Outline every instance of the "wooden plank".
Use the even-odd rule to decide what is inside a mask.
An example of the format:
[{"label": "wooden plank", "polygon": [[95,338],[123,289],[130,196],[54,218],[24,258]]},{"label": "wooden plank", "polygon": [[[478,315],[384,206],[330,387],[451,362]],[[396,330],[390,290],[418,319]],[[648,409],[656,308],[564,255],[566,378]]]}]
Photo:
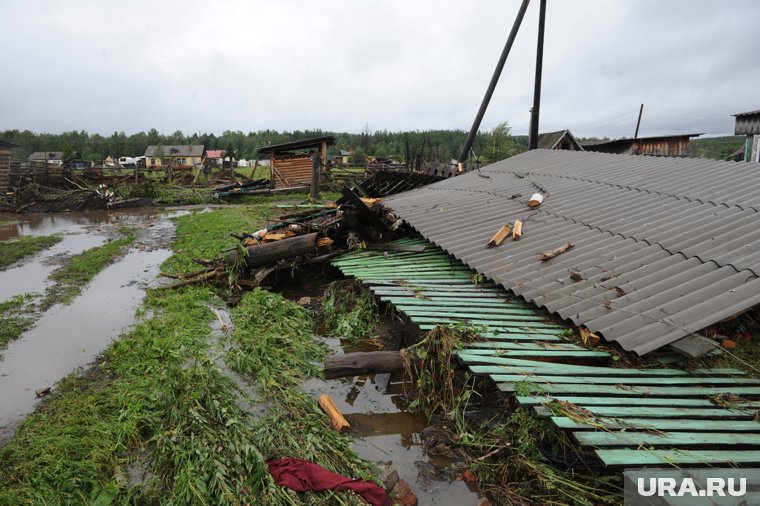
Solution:
[{"label": "wooden plank", "polygon": [[484,308],[510,308],[514,310],[519,310],[536,312],[536,310],[517,304],[513,304],[509,301],[505,299],[493,298],[482,298],[476,301],[464,301],[459,297],[454,298],[430,296],[428,295],[423,298],[419,298],[415,297],[415,293],[411,293],[406,296],[394,295],[379,295],[380,299],[400,307],[458,307],[470,307],[475,306],[479,309]]},{"label": "wooden plank", "polygon": [[608,466],[634,466],[664,464],[669,465],[696,464],[744,464],[760,462],[760,450],[677,450],[643,450],[621,449],[594,450],[598,458]]},{"label": "wooden plank", "polygon": [[728,446],[745,445],[755,445],[760,446],[760,433],[738,433],[734,434],[728,433],[704,432],[674,432],[658,433],[618,431],[614,432],[598,431],[583,431],[571,433],[581,445],[601,447],[608,446],[663,446],[670,445],[685,446],[708,445],[724,445]]},{"label": "wooden plank", "polygon": [[561,342],[565,341],[563,338],[557,335],[547,334],[517,333],[506,333],[496,334],[486,332],[478,334],[479,336],[492,341],[518,341]]},{"label": "wooden plank", "polygon": [[[589,394],[626,396],[635,395],[644,395],[664,397],[702,397],[715,394],[728,393],[744,396],[750,395],[755,396],[760,396],[760,387],[662,387],[640,386],[604,385],[584,384],[543,384],[535,386],[543,393],[552,394]],[[499,390],[506,392],[514,392],[517,385],[522,383],[498,383]],[[506,351],[514,356],[523,352]]]},{"label": "wooden plank", "polygon": [[[584,350],[576,345],[569,343],[556,342],[552,343],[531,341],[514,341],[505,340],[497,342],[493,341],[476,342],[478,341],[469,342],[466,346],[487,345],[491,345],[488,347],[498,347],[498,349],[527,350],[543,350],[566,351],[573,351]],[[495,369],[499,370],[494,372],[504,372],[504,368],[496,366],[491,367],[487,366],[470,366],[470,369],[477,374],[491,374],[491,372],[478,370],[483,367]]]},{"label": "wooden plank", "polygon": [[[514,320],[505,320],[503,319],[498,322],[494,322],[486,318],[482,319],[468,318],[436,317],[414,316],[415,323],[432,323],[438,325],[448,323],[459,323],[465,320],[473,325],[478,325],[487,326],[490,331],[496,328],[557,328],[555,324],[532,320],[524,321],[517,315]],[[504,323],[513,325],[515,327],[507,327]]]},{"label": "wooden plank", "polygon": [[411,305],[401,304],[396,307],[405,311],[407,314],[417,316],[442,316],[452,318],[481,319],[488,319],[495,323],[501,321],[513,321],[515,316],[519,316],[530,321],[545,321],[547,316],[540,314],[534,310],[518,308],[511,308],[505,305],[499,308],[477,307],[467,306],[460,304],[460,310],[452,309],[448,311],[439,307],[429,307],[417,305]]},{"label": "wooden plank", "polygon": [[[519,374],[502,374],[506,371],[509,372],[509,368],[494,366],[471,366],[471,369],[479,374],[490,374],[495,382],[515,382],[526,381],[541,384],[545,383],[582,384],[625,385],[698,385],[702,386],[713,385],[740,385],[745,386],[760,385],[760,380],[754,379],[726,377],[694,377],[690,376],[642,377],[636,375],[607,377],[599,376],[548,376],[537,373]],[[483,343],[470,343],[474,345]]]},{"label": "wooden plank", "polygon": [[638,406],[669,406],[692,407],[702,407],[713,408],[717,406],[708,399],[690,398],[659,398],[637,397],[607,397],[585,396],[559,396],[555,397],[539,396],[516,396],[516,400],[523,406],[538,406],[550,401],[555,400],[572,403],[584,408],[589,407],[603,405]]},{"label": "wooden plank", "polygon": [[727,420],[713,421],[701,419],[688,419],[680,418],[674,419],[664,418],[658,419],[654,418],[611,418],[599,417],[594,419],[592,423],[585,423],[562,416],[554,416],[549,419],[560,429],[597,429],[601,427],[608,429],[675,431],[741,432],[760,432],[760,423],[753,420]]},{"label": "wooden plank", "polygon": [[486,355],[482,355],[478,353],[472,353],[466,349],[456,352],[461,362],[469,365],[504,366],[505,371],[523,374],[528,373],[535,373],[547,376],[559,375],[578,374],[593,376],[626,376],[630,375],[659,377],[680,376],[688,375],[691,373],[684,370],[674,369],[629,369],[595,366],[583,366],[535,361],[529,361]]},{"label": "wooden plank", "polygon": [[[755,411],[726,409],[717,407],[711,408],[690,407],[638,406],[585,406],[587,410],[598,416],[606,417],[623,418],[629,417],[634,418],[707,418],[714,419],[721,418],[754,420]],[[544,406],[535,406],[534,410],[539,417],[551,417],[559,414]]]}]

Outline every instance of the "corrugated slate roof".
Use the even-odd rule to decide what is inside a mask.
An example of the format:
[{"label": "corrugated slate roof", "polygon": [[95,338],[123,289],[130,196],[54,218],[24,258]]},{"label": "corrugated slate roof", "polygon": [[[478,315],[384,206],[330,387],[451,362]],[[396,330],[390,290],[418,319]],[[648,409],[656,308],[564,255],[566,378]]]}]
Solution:
[{"label": "corrugated slate roof", "polygon": [[[534,150],[472,172],[386,199],[384,203],[426,237],[474,269],[534,303],[602,335],[639,354],[647,353],[760,303],[760,179],[753,164],[709,160],[636,156],[589,152]],[[488,249],[486,243],[503,224],[519,218],[525,222],[521,241],[508,240],[498,248]],[[548,262],[538,261],[537,254],[557,248],[567,242],[575,244],[572,249]],[[549,194],[539,209],[528,208],[527,201],[535,191]],[[569,274],[576,273],[584,279],[575,282]]]}]

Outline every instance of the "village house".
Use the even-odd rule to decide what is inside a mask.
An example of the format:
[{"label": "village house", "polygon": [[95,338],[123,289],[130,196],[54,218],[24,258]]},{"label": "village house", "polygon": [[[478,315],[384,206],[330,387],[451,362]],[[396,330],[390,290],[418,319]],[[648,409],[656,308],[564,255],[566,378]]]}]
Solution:
[{"label": "village house", "polygon": [[151,145],[145,151],[146,168],[157,167],[162,165],[177,166],[197,166],[202,163],[206,152],[203,145],[174,145],[160,146],[161,150],[159,153],[159,146]]},{"label": "village house", "polygon": [[63,151],[43,151],[41,152],[35,152],[31,154],[28,158],[29,161],[32,162],[44,163],[54,165],[63,165],[64,162],[63,157]]},{"label": "village house", "polygon": [[616,154],[649,155],[654,156],[683,157],[689,156],[689,150],[691,138],[700,136],[702,133],[689,133],[691,134],[670,135],[615,139],[590,143],[584,143],[582,146],[585,151],[591,151]]},{"label": "village house", "polygon": [[760,110],[753,111],[735,114],[735,135],[746,135],[743,160],[747,162],[760,162]]}]

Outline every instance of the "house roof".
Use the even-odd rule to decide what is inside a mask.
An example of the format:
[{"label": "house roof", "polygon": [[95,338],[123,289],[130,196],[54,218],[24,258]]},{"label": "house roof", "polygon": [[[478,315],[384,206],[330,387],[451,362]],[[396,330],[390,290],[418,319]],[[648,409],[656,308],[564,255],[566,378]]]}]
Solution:
[{"label": "house roof", "polygon": [[570,131],[568,129],[559,131],[547,133],[543,133],[538,136],[537,145],[539,149],[555,149],[565,137],[570,143],[576,147],[576,150],[583,150],[582,146],[577,141]]},{"label": "house roof", "polygon": [[44,151],[42,152],[35,152],[30,155],[28,159],[31,160],[63,160],[63,151]]},{"label": "house roof", "polygon": [[650,142],[655,143],[670,140],[675,140],[696,137],[703,135],[703,133],[688,133],[686,134],[668,135],[644,137],[628,138],[615,139],[592,142],[582,144],[583,148],[589,150],[593,150],[598,148],[625,145],[631,145],[637,142],[642,142],[646,143]]},{"label": "house roof", "polygon": [[760,115],[760,109],[758,110],[751,111],[740,113],[735,114],[732,116],[739,117],[753,115]]},{"label": "house roof", "polygon": [[207,150],[206,153],[207,158],[222,158],[224,155],[224,150],[220,149],[215,149],[217,150]]},{"label": "house roof", "polygon": [[[162,147],[162,153],[160,156],[184,156],[199,157],[203,156],[204,150],[204,145],[166,145]],[[159,156],[157,150],[158,146],[152,145],[147,147],[144,157],[152,157]]]},{"label": "house roof", "polygon": [[335,144],[335,136],[322,136],[304,140],[285,143],[263,147],[258,149],[256,153],[260,154],[275,153],[275,152],[300,150],[312,148],[320,147],[322,143],[327,143],[327,145],[331,145]]},{"label": "house roof", "polygon": [[14,148],[19,146],[8,141],[0,140],[0,147],[9,148]]},{"label": "house roof", "polygon": [[[466,174],[385,199],[386,205],[424,236],[472,268],[532,302],[620,344],[625,349],[641,354],[650,352],[760,303],[760,181],[752,164],[697,159],[639,156],[557,150],[533,150]],[[523,237],[518,241],[508,240],[497,248],[486,248],[487,241],[506,222],[523,219]],[[555,249],[569,241],[574,248],[545,263],[537,259],[537,254]],[[547,194],[543,204],[534,210],[526,202],[537,191]]]}]

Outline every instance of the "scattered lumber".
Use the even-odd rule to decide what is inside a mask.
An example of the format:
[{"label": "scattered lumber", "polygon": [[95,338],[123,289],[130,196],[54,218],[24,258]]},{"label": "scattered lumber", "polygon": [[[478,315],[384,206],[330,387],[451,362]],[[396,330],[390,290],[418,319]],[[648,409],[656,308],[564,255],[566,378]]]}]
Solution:
[{"label": "scattered lumber", "polygon": [[573,243],[568,242],[561,246],[550,251],[538,254],[538,259],[543,262],[545,262],[565,252],[573,247]]},{"label": "scattered lumber", "polygon": [[510,234],[512,230],[510,224],[508,223],[502,226],[491,238],[487,244],[488,248],[498,247]]},{"label": "scattered lumber", "polygon": [[522,228],[523,222],[519,219],[515,221],[513,230],[512,231],[512,236],[513,240],[518,240],[521,238],[522,234]]},{"label": "scattered lumber", "polygon": [[333,426],[337,432],[342,433],[346,431],[350,428],[350,424],[341,413],[330,396],[326,394],[321,394],[318,400],[318,403],[327,414],[331,420]]},{"label": "scattered lumber", "polygon": [[404,362],[400,351],[375,351],[373,352],[360,352],[340,354],[332,354],[326,356],[324,366],[324,373],[325,379],[331,379],[377,373],[390,373],[404,371]]},{"label": "scattered lumber", "polygon": [[582,343],[586,346],[590,347],[594,347],[598,345],[600,341],[600,336],[592,332],[585,327],[580,327],[579,330]]},{"label": "scattered lumber", "polygon": [[[283,259],[306,255],[317,251],[317,232],[304,235],[292,237],[281,240],[253,246],[246,247],[247,254],[245,260],[246,265],[250,268],[266,265],[277,261]],[[226,255],[225,260],[225,265],[233,265],[237,263],[239,259],[239,255],[238,250],[233,250]]]}]

